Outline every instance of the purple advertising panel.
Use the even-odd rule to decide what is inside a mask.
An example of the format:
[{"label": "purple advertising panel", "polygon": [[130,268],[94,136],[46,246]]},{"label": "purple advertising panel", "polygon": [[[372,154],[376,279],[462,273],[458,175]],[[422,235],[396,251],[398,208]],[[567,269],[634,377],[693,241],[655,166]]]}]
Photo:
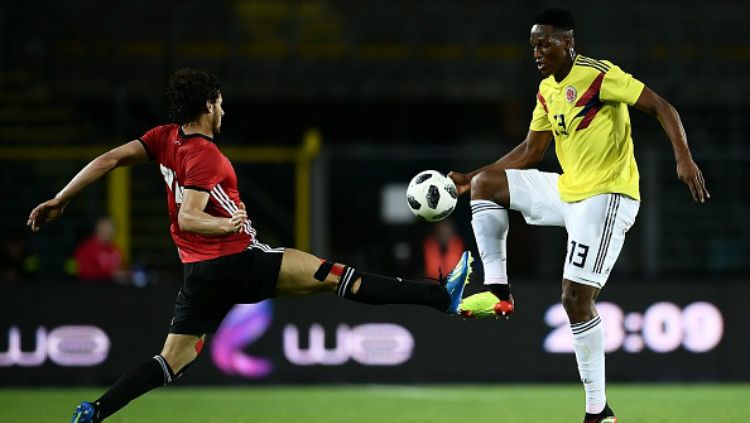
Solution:
[{"label": "purple advertising panel", "polygon": [[[237,305],[228,315],[215,335],[210,336],[201,355],[179,384],[201,384],[499,382],[577,381],[577,374],[567,316],[559,303],[559,285],[520,281],[513,285],[518,310],[511,320],[468,321],[447,316],[422,306],[366,306],[325,295],[306,298],[278,299],[250,305]],[[0,386],[65,385],[97,385],[113,383],[126,369],[158,353],[165,338],[177,289],[175,285],[152,286],[145,288],[49,284],[6,287],[0,300]],[[608,381],[711,381],[750,380],[750,330],[743,317],[750,303],[750,285],[741,282],[663,283],[634,281],[608,285],[597,304],[605,327]]]}]

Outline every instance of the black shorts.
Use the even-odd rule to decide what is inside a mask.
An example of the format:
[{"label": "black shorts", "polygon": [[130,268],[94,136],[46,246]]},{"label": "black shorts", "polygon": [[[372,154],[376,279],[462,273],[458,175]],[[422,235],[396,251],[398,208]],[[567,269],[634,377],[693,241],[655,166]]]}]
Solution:
[{"label": "black shorts", "polygon": [[274,297],[283,254],[283,248],[272,248],[260,243],[253,243],[243,252],[204,261],[184,264],[184,283],[177,296],[174,313],[169,329],[169,333],[196,335],[215,332],[228,312],[235,304],[256,303],[268,298]]}]

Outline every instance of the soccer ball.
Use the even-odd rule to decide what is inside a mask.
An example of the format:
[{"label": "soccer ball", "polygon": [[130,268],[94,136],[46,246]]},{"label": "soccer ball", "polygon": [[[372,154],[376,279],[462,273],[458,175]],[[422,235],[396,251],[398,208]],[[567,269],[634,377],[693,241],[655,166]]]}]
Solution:
[{"label": "soccer ball", "polygon": [[452,180],[436,170],[427,170],[417,174],[410,182],[407,189],[407,200],[408,206],[413,214],[429,222],[435,222],[443,219],[452,213],[455,207],[457,200],[457,192],[456,187]]}]

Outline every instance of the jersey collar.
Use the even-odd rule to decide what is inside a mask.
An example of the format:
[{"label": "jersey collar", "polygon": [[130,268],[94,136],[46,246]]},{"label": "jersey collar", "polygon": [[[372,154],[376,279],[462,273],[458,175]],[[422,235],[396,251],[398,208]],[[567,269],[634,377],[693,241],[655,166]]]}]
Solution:
[{"label": "jersey collar", "polygon": [[576,56],[573,62],[573,64],[570,70],[566,76],[559,82],[557,82],[553,74],[548,77],[553,85],[556,87],[561,87],[566,85],[574,71],[575,67],[578,65],[579,59],[581,56],[581,54],[576,54]]},{"label": "jersey collar", "polygon": [[180,138],[184,139],[195,138],[203,138],[213,143],[214,139],[211,137],[201,133],[185,134],[185,133],[182,126],[180,126],[179,129],[179,134]]}]

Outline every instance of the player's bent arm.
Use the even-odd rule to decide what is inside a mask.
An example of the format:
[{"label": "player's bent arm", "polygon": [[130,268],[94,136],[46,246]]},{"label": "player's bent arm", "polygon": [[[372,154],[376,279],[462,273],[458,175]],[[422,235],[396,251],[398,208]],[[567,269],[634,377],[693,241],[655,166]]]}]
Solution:
[{"label": "player's bent arm", "polygon": [[31,227],[32,231],[38,231],[41,225],[51,222],[60,217],[68,203],[87,186],[104,176],[117,167],[130,165],[148,160],[148,154],[140,141],[134,140],[113,149],[99,156],[90,162],[52,199],[40,204],[31,211],[26,225]]},{"label": "player's bent arm", "polygon": [[459,195],[468,192],[471,179],[482,171],[489,170],[522,169],[532,167],[541,161],[546,151],[553,136],[551,131],[536,131],[530,130],[523,142],[522,142],[508,153],[495,162],[467,174],[462,174],[455,172],[451,172],[448,176],[455,182]]},{"label": "player's bent arm", "polygon": [[634,105],[637,109],[655,116],[660,123],[670,140],[675,154],[675,158],[678,162],[684,160],[693,160],[687,142],[687,137],[679,115],[676,109],[666,100],[647,87],[644,88],[638,100]]},{"label": "player's bent arm", "polygon": [[710,195],[706,188],[704,178],[701,171],[693,160],[687,141],[687,137],[678,112],[669,102],[647,87],[644,88],[640,96],[634,105],[637,109],[655,116],[660,123],[671,143],[676,161],[678,178],[688,186],[695,201],[704,202]]},{"label": "player's bent arm", "polygon": [[478,171],[472,172],[472,176],[487,168],[499,170],[512,169],[523,169],[533,167],[541,161],[553,137],[551,131],[536,131],[530,130],[523,142],[517,146],[507,154],[494,163],[483,168]]},{"label": "player's bent arm", "polygon": [[210,196],[208,192],[187,188],[184,189],[183,200],[178,212],[178,223],[181,230],[206,235],[221,235],[233,233],[239,231],[247,218],[246,213],[244,209],[239,209],[233,214],[231,218],[217,217],[204,212]]}]

